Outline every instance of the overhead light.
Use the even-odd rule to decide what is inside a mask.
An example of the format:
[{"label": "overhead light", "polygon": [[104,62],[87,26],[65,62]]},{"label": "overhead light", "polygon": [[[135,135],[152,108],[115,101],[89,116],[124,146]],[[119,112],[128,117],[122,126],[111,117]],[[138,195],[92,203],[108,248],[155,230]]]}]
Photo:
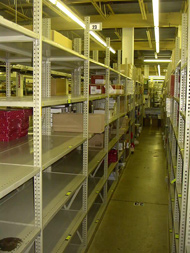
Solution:
[{"label": "overhead light", "polygon": [[[58,8],[68,16],[74,21],[78,24],[84,29],[86,29],[86,27],[85,23],[72,12],[64,3],[62,3],[58,0],[49,0],[52,4],[56,5],[57,9]],[[98,41],[103,45],[106,47],[107,47],[107,45],[105,41],[99,36],[94,32],[92,31],[90,31],[90,34]],[[109,50],[113,53],[115,54],[116,52],[113,48],[109,47]]]},{"label": "overhead light", "polygon": [[99,36],[94,32],[92,31],[90,31],[90,34],[98,41],[106,47],[107,45],[105,41]]},{"label": "overhead light", "polygon": [[64,5],[58,1],[57,0],[56,6],[61,10],[73,20],[77,23],[83,28],[85,29],[86,27],[83,21],[81,20],[75,15]]},{"label": "overhead light", "polygon": [[159,0],[152,0],[153,8],[153,14],[154,22],[154,26],[157,27],[159,26]]},{"label": "overhead light", "polygon": [[159,51],[159,27],[154,27],[155,34],[156,48],[156,53],[159,53],[160,49]]},{"label": "overhead light", "polygon": [[155,35],[156,48],[156,52],[159,53],[160,49],[159,48],[159,0],[152,0],[153,10],[154,27]]},{"label": "overhead light", "polygon": [[161,75],[160,70],[160,65],[158,65],[158,75],[160,76]]},{"label": "overhead light", "polygon": [[153,62],[167,63],[171,62],[173,60],[167,59],[145,59],[144,62],[152,62],[155,63]]},{"label": "overhead light", "polygon": [[154,82],[164,82],[164,80],[161,80],[157,79],[159,80],[154,79]]},{"label": "overhead light", "polygon": [[149,79],[157,79],[155,80],[165,79],[165,76],[149,76]]},{"label": "overhead light", "polygon": [[57,0],[49,0],[52,4],[56,4]]},{"label": "overhead light", "polygon": [[155,59],[159,58],[158,57],[157,53],[155,51]]}]

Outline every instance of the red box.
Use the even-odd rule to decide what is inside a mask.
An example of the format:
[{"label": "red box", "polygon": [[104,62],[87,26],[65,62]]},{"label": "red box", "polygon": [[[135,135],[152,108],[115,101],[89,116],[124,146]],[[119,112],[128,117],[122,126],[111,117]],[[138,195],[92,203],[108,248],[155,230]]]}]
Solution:
[{"label": "red box", "polygon": [[91,84],[95,84],[95,80],[98,79],[104,79],[104,76],[100,75],[92,75],[91,78]]},{"label": "red box", "polygon": [[170,82],[170,91],[169,92],[170,96],[172,96],[173,98],[174,94],[174,89],[175,79],[175,75],[171,75]]},{"label": "red box", "polygon": [[110,163],[114,163],[118,161],[118,154],[117,150],[113,149],[109,151],[108,156],[108,161],[109,165]]},{"label": "red box", "polygon": [[15,139],[19,139],[19,138],[27,135],[28,134],[29,122],[29,116],[32,115],[32,110],[30,109],[23,109],[19,110],[0,110],[0,141],[10,141]]}]

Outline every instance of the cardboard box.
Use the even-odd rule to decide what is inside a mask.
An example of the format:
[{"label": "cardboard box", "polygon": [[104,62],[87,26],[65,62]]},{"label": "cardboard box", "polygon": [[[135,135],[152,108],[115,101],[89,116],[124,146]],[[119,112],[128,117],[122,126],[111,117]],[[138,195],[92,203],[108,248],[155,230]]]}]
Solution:
[{"label": "cardboard box", "polygon": [[54,79],[52,77],[51,82],[51,96],[63,96],[68,94],[68,81],[69,80],[65,79],[58,78]]},{"label": "cardboard box", "polygon": [[52,38],[51,39],[55,42],[67,48],[72,50],[72,41],[60,33],[54,30],[51,31],[51,36]]},{"label": "cardboard box", "polygon": [[128,117],[124,117],[122,118],[121,119],[121,128],[128,128],[129,126],[130,119]]},{"label": "cardboard box", "polygon": [[104,133],[100,133],[102,134],[98,134],[94,135],[90,140],[89,138],[88,144],[89,148],[103,149],[104,147]]},{"label": "cardboard box", "polygon": [[[83,114],[73,113],[59,113],[57,114],[53,114],[53,131],[73,132],[83,132]],[[89,133],[100,133],[104,132],[105,124],[105,116],[100,114],[89,114]]]}]

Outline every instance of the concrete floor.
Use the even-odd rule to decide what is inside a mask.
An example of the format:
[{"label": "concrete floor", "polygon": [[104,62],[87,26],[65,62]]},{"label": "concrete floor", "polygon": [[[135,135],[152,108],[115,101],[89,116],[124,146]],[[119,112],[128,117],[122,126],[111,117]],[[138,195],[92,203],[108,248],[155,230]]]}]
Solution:
[{"label": "concrete floor", "polygon": [[[90,247],[88,253],[113,253],[117,252],[128,253],[165,253],[169,252],[168,245],[168,203],[167,186],[165,178],[166,174],[166,164],[165,151],[163,148],[162,134],[158,129],[144,128],[140,138],[140,144],[135,149],[135,153],[131,157],[118,185],[114,193]],[[144,206],[135,206],[134,202],[144,202]]]}]

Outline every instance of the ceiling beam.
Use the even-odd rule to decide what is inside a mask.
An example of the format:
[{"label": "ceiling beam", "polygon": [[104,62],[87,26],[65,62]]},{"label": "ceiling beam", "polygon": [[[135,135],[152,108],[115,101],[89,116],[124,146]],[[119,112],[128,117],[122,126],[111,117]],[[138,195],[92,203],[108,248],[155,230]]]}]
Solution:
[{"label": "ceiling beam", "polygon": [[144,0],[138,0],[141,12],[142,18],[143,20],[147,20],[147,15],[144,3]]},{"label": "ceiling beam", "polygon": [[[64,2],[68,5],[71,4],[80,4],[91,3],[91,0],[68,0]],[[105,3],[116,2],[118,1],[116,0],[101,0],[102,3]],[[118,2],[132,2],[136,2],[136,0],[119,0]],[[100,2],[100,0],[94,0],[94,2]]]},{"label": "ceiling beam", "polygon": [[[99,15],[91,16],[91,22],[102,22],[102,25],[103,29],[116,28],[134,27],[139,28],[147,28],[152,27],[154,26],[153,21],[153,15],[151,14],[147,14],[147,20],[142,20],[141,15],[142,14],[117,14],[113,15],[110,15],[106,20],[104,19]],[[179,13],[175,12],[176,13],[160,13],[160,27],[178,27],[181,23],[181,15],[183,14]],[[72,21],[67,23],[63,22],[62,18],[58,17],[54,17],[56,18],[52,18],[52,25],[53,29],[58,30],[72,30],[79,29],[79,25]]]},{"label": "ceiling beam", "polygon": [[[1,7],[8,10],[9,11],[13,13],[15,13],[15,9],[11,7],[10,6],[5,4],[1,2],[0,3],[0,7]],[[27,20],[31,20],[33,19],[29,17],[18,11],[16,11],[17,14],[19,18],[25,19]]]},{"label": "ceiling beam", "polygon": [[107,4],[107,6],[112,15],[116,15],[115,14],[110,4]]},{"label": "ceiling beam", "polygon": [[95,0],[91,0],[91,2],[94,7],[103,19],[106,19],[107,18],[106,15],[102,10],[101,5],[98,5]]},{"label": "ceiling beam", "polygon": [[149,45],[150,49],[152,49],[152,44],[150,32],[147,28],[147,31],[146,32]]}]

